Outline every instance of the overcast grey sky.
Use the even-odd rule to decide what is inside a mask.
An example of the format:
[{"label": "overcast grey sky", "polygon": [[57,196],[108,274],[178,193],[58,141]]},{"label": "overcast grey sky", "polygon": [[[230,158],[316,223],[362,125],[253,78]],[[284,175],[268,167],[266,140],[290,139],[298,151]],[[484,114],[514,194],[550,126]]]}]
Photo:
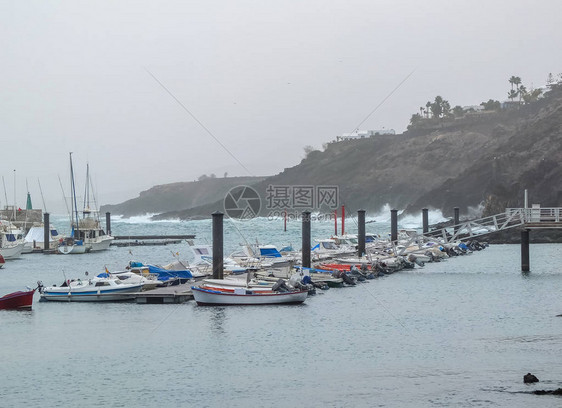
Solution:
[{"label": "overcast grey sky", "polygon": [[[453,105],[473,105],[490,98],[506,100],[510,75],[520,76],[527,88],[544,86],[548,72],[562,73],[562,1],[548,1],[358,0],[206,1],[12,1],[0,0],[0,152],[0,175],[5,176],[9,202],[13,202],[13,172],[16,168],[17,204],[24,207],[26,177],[37,208],[41,204],[36,178],[40,178],[49,212],[64,210],[57,174],[61,176],[68,195],[68,151],[74,152],[78,189],[83,189],[86,160],[90,165],[100,203],[113,203],[137,196],[139,192],[156,184],[193,180],[203,173],[246,175],[246,171],[207,134],[145,70],[149,70],[255,175],[272,175],[301,161],[305,144],[320,147],[340,133],[350,132],[414,69],[413,75],[362,125],[361,129],[393,128],[398,132],[405,130],[411,115],[439,93]],[[0,202],[6,204],[2,190]]]}]

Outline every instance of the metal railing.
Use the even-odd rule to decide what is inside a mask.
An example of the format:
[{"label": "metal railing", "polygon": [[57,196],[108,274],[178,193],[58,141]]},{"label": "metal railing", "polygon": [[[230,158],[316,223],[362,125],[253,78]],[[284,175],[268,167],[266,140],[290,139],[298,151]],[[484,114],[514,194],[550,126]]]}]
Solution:
[{"label": "metal railing", "polygon": [[543,208],[538,207],[534,208],[506,208],[506,214],[515,213],[521,213],[526,223],[551,223],[555,222],[557,223],[562,222],[562,208]]},{"label": "metal railing", "polygon": [[553,223],[561,223],[560,227],[562,227],[562,208],[507,208],[505,212],[491,216],[465,222],[429,232],[424,234],[417,234],[410,237],[404,248],[399,251],[399,254],[403,254],[406,249],[417,245],[422,251],[422,245],[433,240],[444,244],[464,240],[469,240],[474,238],[492,233],[527,225],[538,228],[543,224],[545,229],[551,227]]}]

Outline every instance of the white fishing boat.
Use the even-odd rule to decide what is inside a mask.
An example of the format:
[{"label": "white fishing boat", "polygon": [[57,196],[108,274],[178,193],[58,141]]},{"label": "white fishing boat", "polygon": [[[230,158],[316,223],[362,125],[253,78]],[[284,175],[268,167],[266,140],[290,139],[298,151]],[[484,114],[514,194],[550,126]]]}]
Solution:
[{"label": "white fishing boat", "polygon": [[308,295],[308,290],[298,291],[282,292],[272,291],[269,293],[259,292],[252,289],[236,287],[233,292],[208,289],[194,286],[192,289],[193,296],[198,305],[265,305],[288,304],[299,304],[304,302]]},{"label": "white fishing boat", "polygon": [[21,231],[15,228],[12,223],[6,220],[0,220],[0,255],[2,255],[4,259],[11,259],[18,258],[22,253],[24,249],[25,243]]},{"label": "white fishing boat", "polygon": [[133,293],[141,291],[143,285],[139,283],[128,283],[116,276],[112,276],[106,273],[90,279],[67,280],[60,286],[52,286],[46,287],[40,286],[41,299],[49,301],[72,301],[93,302],[108,301],[125,300],[121,295],[125,293]]},{"label": "white fishing boat", "polygon": [[[78,238],[84,241],[84,244],[93,252],[105,250],[109,249],[110,245],[114,238],[103,230],[98,212],[94,194],[90,194],[91,182],[89,171],[89,164],[87,164],[86,181],[85,187],[84,202],[81,219],[77,216],[77,224],[76,228]],[[90,199],[90,195],[92,196],[94,209],[91,208]]]},{"label": "white fishing boat", "polygon": [[90,210],[87,208],[82,211],[84,217],[78,221],[78,227],[77,229],[79,238],[83,240],[84,244],[90,251],[95,252],[109,249],[111,242],[115,239],[111,236],[106,234],[101,225],[97,211]]}]

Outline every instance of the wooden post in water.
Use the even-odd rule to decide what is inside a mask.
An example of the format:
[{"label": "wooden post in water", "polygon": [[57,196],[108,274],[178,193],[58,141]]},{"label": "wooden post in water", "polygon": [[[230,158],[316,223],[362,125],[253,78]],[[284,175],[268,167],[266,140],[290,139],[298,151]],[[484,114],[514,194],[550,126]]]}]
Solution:
[{"label": "wooden post in water", "polygon": [[428,214],[428,210],[427,208],[423,208],[422,211],[422,217],[423,233],[425,234],[429,232]]},{"label": "wooden post in water", "polygon": [[522,229],[521,232],[521,268],[523,272],[528,272],[530,269],[529,242],[530,229]]},{"label": "wooden post in water", "polygon": [[346,206],[342,205],[341,226],[342,226],[341,231],[342,235],[346,234],[345,233],[345,207]]},{"label": "wooden post in water", "polygon": [[110,212],[106,212],[105,217],[106,215],[106,233],[107,235],[111,235],[111,225]]},{"label": "wooden post in water", "polygon": [[[460,211],[458,207],[454,207],[454,225],[457,226],[459,223],[460,225],[460,220],[459,211]],[[454,229],[454,233],[456,234],[458,230],[458,227],[456,227]]]},{"label": "wooden post in water", "polygon": [[364,256],[366,252],[365,249],[365,210],[360,209],[362,210],[358,210],[358,256],[360,257]]},{"label": "wooden post in water", "polygon": [[302,266],[306,268],[311,268],[311,220],[309,211],[304,211],[302,214]]},{"label": "wooden post in water", "polygon": [[288,231],[287,230],[287,210],[285,210],[284,213],[284,232]]},{"label": "wooden post in water", "polygon": [[44,251],[48,251],[49,250],[50,240],[50,217],[49,213],[46,212],[43,214],[44,218],[44,243],[43,247]]},{"label": "wooden post in water", "polygon": [[391,241],[395,243],[398,239],[398,222],[397,224],[398,218],[397,214],[398,210],[396,209],[392,209],[391,212]]},{"label": "wooden post in water", "polygon": [[213,243],[213,279],[223,279],[223,265],[224,261],[223,250],[223,219],[224,213],[217,211],[212,214],[213,226],[212,225]]},{"label": "wooden post in water", "polygon": [[337,236],[338,232],[338,227],[337,216],[338,218],[337,212],[337,208],[334,212],[335,234],[333,235]]}]

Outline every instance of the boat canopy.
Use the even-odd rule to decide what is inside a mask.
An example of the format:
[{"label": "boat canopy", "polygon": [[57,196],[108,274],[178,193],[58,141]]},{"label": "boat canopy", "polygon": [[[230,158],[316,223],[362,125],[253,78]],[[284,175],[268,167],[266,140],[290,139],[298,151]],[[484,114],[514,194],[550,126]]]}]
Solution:
[{"label": "boat canopy", "polygon": [[165,281],[176,278],[188,279],[192,279],[193,277],[192,273],[188,270],[168,270],[152,265],[147,265],[151,274],[157,275],[159,280]]},{"label": "boat canopy", "polygon": [[260,246],[259,248],[260,252],[260,256],[265,257],[273,257],[277,258],[278,257],[282,257],[281,253],[277,250],[277,248],[271,245],[267,245],[269,246]]}]

